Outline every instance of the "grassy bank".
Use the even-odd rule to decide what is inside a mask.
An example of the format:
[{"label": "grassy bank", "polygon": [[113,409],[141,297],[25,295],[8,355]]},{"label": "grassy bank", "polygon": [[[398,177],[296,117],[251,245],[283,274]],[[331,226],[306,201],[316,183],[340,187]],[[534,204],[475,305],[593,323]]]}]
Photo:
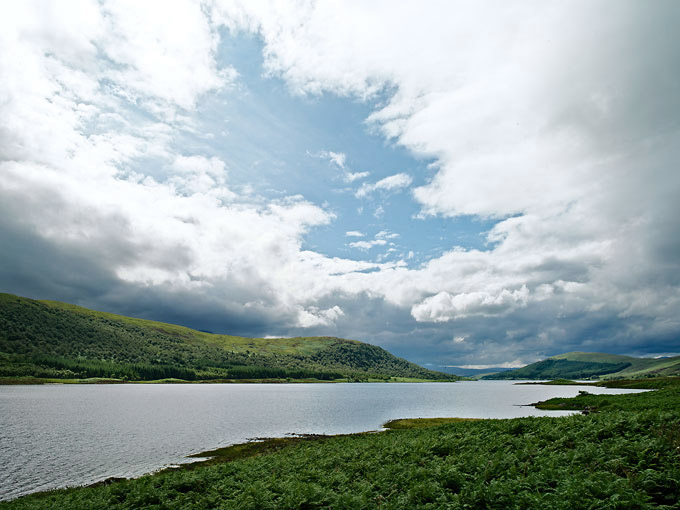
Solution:
[{"label": "grassy bank", "polygon": [[530,418],[503,420],[398,420],[389,431],[345,436],[279,439],[213,451],[216,457],[206,464],[189,466],[135,479],[33,495],[0,505],[4,509],[45,508],[94,509],[165,508],[236,508],[240,509],[293,508],[395,508],[588,509],[680,509],[680,385],[671,384],[658,391],[628,395],[581,395],[559,409],[593,407],[591,414],[556,418]]}]

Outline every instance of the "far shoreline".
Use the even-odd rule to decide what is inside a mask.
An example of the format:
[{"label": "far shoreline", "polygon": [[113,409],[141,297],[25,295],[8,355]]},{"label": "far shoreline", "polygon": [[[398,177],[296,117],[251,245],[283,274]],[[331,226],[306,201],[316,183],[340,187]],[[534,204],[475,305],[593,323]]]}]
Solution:
[{"label": "far shoreline", "polygon": [[141,384],[316,384],[320,383],[329,384],[380,383],[453,383],[467,381],[467,379],[449,380],[439,380],[402,377],[392,377],[388,379],[368,378],[326,380],[309,378],[305,379],[278,379],[274,378],[254,379],[233,379],[189,380],[175,379],[143,380],[133,381],[111,378],[64,379],[50,378],[40,378],[29,376],[25,377],[0,377],[0,386],[53,385],[101,385],[105,384],[116,385]]}]

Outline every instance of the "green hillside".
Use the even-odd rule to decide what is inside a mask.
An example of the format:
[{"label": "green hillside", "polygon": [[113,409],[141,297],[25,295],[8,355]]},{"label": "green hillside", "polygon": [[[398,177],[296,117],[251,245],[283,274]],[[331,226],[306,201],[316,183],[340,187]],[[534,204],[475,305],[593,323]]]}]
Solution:
[{"label": "green hillside", "polygon": [[674,376],[680,375],[680,356],[664,358],[637,358],[627,356],[597,353],[572,352],[552,357],[552,359],[565,359],[575,361],[599,361],[611,363],[630,363],[630,365],[622,370],[611,374],[603,374],[602,379],[609,379],[651,377]]},{"label": "green hillside", "polygon": [[356,341],[330,337],[282,338],[249,338],[207,333],[180,326],[95,311],[69,304],[52,301],[40,301],[0,293],[0,378],[32,377],[65,379],[110,378],[126,380],[154,380],[172,378],[194,381],[201,380],[285,379],[352,380],[403,378],[415,378],[433,380],[456,380],[454,376],[428,370],[390,354],[382,348]]},{"label": "green hillside", "polygon": [[615,364],[620,363],[635,363],[639,358],[622,355],[603,353],[574,351],[550,357],[549,359],[562,359],[572,361],[590,362]]},{"label": "green hillside", "polygon": [[680,375],[680,356],[668,358],[638,358],[620,355],[601,353],[571,352],[552,357],[514,370],[485,376],[484,379],[587,379],[591,378],[610,379],[673,376]]}]

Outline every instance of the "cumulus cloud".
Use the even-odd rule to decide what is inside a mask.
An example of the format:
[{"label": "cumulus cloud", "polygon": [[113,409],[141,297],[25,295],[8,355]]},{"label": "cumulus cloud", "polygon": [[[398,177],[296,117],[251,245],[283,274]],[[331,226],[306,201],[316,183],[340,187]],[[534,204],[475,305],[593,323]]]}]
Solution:
[{"label": "cumulus cloud", "polygon": [[[510,313],[517,306],[526,306],[529,293],[527,287],[523,285],[522,289],[511,291],[504,289],[493,295],[487,292],[472,292],[453,295],[447,292],[443,291],[416,304],[411,308],[411,313],[416,320],[421,321],[446,322],[453,319],[465,317],[469,315],[498,315]],[[459,339],[458,343],[464,341]]]},{"label": "cumulus cloud", "polygon": [[[140,289],[153,289],[158,296],[184,293],[196,301],[211,301],[210,309],[232,316],[253,317],[296,325],[300,300],[290,298],[299,291],[309,301],[317,291],[313,282],[297,283],[294,276],[310,260],[300,249],[302,236],[312,227],[329,223],[334,215],[296,195],[267,203],[237,194],[228,187],[226,167],[218,157],[177,153],[170,141],[187,122],[176,120],[194,107],[200,96],[213,89],[226,86],[223,72],[214,64],[217,36],[200,6],[192,2],[174,4],[169,15],[181,28],[152,24],[149,37],[138,34],[140,21],[149,18],[148,6],[83,4],[74,18],[43,16],[44,5],[27,3],[3,9],[0,52],[4,75],[12,77],[2,83],[4,129],[0,132],[2,152],[0,194],[5,212],[28,235],[50,247],[46,252],[68,251],[89,255],[107,263],[99,275],[100,295],[110,292],[135,293]],[[332,271],[351,271],[365,265],[339,262]],[[98,51],[109,52],[116,65],[103,65]],[[147,173],[138,161],[151,162],[161,172]],[[182,46],[182,50],[165,57],[164,52]],[[76,274],[63,267],[63,274]],[[20,262],[7,261],[9,267]]]},{"label": "cumulus cloud", "polygon": [[338,318],[344,315],[343,310],[337,305],[333,307],[325,310],[320,310],[316,307],[310,307],[308,310],[299,310],[298,322],[300,327],[307,328],[321,326],[329,326],[335,323]]},{"label": "cumulus cloud", "polygon": [[[592,321],[591,336],[614,336],[634,345],[632,324],[642,321],[653,326],[637,336],[638,349],[644,349],[645,337],[664,338],[679,325],[665,303],[678,302],[678,234],[667,218],[677,218],[680,181],[675,170],[679,147],[677,122],[680,106],[677,75],[667,70],[680,56],[680,45],[673,29],[680,15],[671,1],[644,6],[634,2],[583,1],[566,4],[531,2],[509,5],[453,2],[429,10],[415,4],[375,4],[356,16],[352,7],[337,9],[329,4],[301,4],[290,10],[282,6],[269,12],[252,5],[239,12],[264,39],[268,71],[284,78],[295,93],[317,94],[325,91],[367,99],[388,87],[395,91],[367,120],[388,138],[436,162],[431,180],[413,191],[424,216],[476,215],[501,219],[489,235],[490,251],[450,252],[411,273],[400,274],[400,284],[385,287],[385,299],[415,309],[417,317],[447,321],[464,314],[500,314],[508,324],[512,315],[526,320],[530,331],[522,342],[528,346],[537,338],[547,325],[528,312],[542,307],[558,324],[565,315],[582,324]],[[376,189],[367,183],[357,195],[366,196]],[[513,293],[524,287],[530,292],[518,300]],[[515,310],[491,305],[499,301]]]},{"label": "cumulus cloud", "polygon": [[215,157],[208,158],[201,156],[179,156],[175,158],[171,166],[173,173],[169,180],[178,191],[186,194],[201,193],[210,195],[225,200],[234,200],[237,195],[229,189],[226,183],[227,175],[224,162]]},{"label": "cumulus cloud", "polygon": [[[492,365],[509,359],[529,362],[559,350],[613,350],[635,354],[674,352],[680,330],[680,240],[676,220],[679,216],[680,92],[674,64],[680,60],[679,11],[673,2],[585,1],[498,3],[443,2],[429,8],[417,3],[341,3],[174,2],[171,6],[149,2],[7,3],[0,8],[0,135],[1,277],[7,290],[44,292],[43,297],[65,298],[140,315],[125,302],[197,325],[200,321],[222,328],[238,324],[237,332],[320,330],[379,342],[416,361],[453,359]],[[332,223],[336,216],[303,196],[267,201],[234,191],[224,162],[198,147],[179,151],[174,143],[183,130],[196,129],[196,107],[205,96],[224,90],[239,79],[235,69],[216,65],[222,27],[253,32],[263,41],[266,72],[284,80],[293,94],[334,94],[364,101],[375,109],[365,121],[374,133],[432,162],[422,184],[411,191],[423,218],[469,216],[495,219],[485,251],[453,248],[413,269],[400,262],[379,264],[327,256],[302,248],[309,230]],[[400,173],[358,187],[356,198],[403,190],[413,185],[412,175]],[[326,151],[324,155],[347,183],[368,177],[368,172],[352,172],[345,152]],[[395,234],[387,233],[349,244],[363,251],[388,244]],[[382,221],[386,210],[378,204],[374,216]],[[168,23],[154,23],[161,8]]]},{"label": "cumulus cloud", "polygon": [[354,195],[358,198],[362,198],[378,190],[387,191],[393,191],[405,188],[411,185],[412,179],[408,174],[402,173],[397,173],[399,174],[392,175],[382,179],[374,183],[364,183]]}]

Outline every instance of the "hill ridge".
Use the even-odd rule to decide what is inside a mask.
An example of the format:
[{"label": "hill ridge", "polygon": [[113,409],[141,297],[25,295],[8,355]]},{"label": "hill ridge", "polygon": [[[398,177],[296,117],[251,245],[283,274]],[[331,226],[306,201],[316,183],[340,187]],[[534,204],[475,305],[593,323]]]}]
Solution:
[{"label": "hill ridge", "polygon": [[623,355],[594,352],[573,351],[568,353],[559,354],[514,370],[484,376],[485,379],[588,379],[593,378],[610,379],[652,377],[680,375],[680,356],[665,358],[639,358]]},{"label": "hill ridge", "polygon": [[631,356],[598,352],[574,351],[569,351],[571,352],[555,355],[548,358],[549,359],[566,359],[571,361],[612,362],[625,362],[640,359]]},{"label": "hill ridge", "polygon": [[192,380],[235,379],[274,379],[363,380],[367,379],[414,378],[433,380],[456,380],[453,376],[429,370],[397,357],[377,346],[358,341],[329,336],[281,338],[252,338],[203,332],[179,325],[103,312],[63,302],[25,298],[9,294],[0,294],[0,377],[18,377],[23,376],[69,378],[108,377],[143,380],[169,378]]}]

